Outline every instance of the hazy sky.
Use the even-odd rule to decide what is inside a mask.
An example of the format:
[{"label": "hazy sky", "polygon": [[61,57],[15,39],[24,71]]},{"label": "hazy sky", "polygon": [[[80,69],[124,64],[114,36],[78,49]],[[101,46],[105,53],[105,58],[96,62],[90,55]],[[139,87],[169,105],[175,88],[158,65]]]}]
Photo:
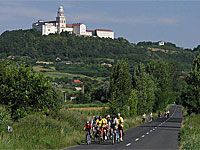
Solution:
[{"label": "hazy sky", "polygon": [[200,44],[200,1],[190,1],[192,0],[184,1],[181,0],[177,1],[161,0],[157,1],[145,0],[147,1],[121,0],[65,0],[61,1],[55,0],[0,0],[0,34],[6,30],[23,29],[31,28],[32,23],[40,19],[48,21],[49,20],[55,20],[57,10],[60,5],[63,5],[65,10],[65,15],[67,18],[67,23],[74,23],[78,22],[85,23],[88,29],[102,28],[111,29],[115,32],[116,37],[122,37],[126,38],[131,42],[136,43],[140,41],[157,41],[162,40],[172,42],[181,47],[192,48]]}]

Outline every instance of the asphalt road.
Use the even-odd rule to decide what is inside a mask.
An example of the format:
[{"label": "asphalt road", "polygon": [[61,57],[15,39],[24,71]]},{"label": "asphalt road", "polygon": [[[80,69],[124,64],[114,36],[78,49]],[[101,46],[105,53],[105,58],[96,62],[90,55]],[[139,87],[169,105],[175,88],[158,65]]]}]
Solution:
[{"label": "asphalt road", "polygon": [[135,128],[132,128],[126,131],[124,137],[124,141],[120,143],[113,145],[112,146],[111,141],[107,141],[101,144],[97,144],[93,143],[90,145],[85,145],[85,144],[68,148],[68,149],[72,150],[87,149],[135,149],[154,149],[152,150],[159,149],[178,149],[178,137],[181,126],[182,119],[182,115],[181,106],[175,105],[173,105],[170,109],[170,116],[168,119],[164,118],[160,118],[150,123],[146,123],[142,125]]}]

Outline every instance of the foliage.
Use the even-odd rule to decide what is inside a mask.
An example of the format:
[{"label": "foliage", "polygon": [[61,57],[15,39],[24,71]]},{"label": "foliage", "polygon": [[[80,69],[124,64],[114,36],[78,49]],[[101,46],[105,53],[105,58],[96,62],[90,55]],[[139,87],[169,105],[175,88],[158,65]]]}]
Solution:
[{"label": "foliage", "polygon": [[184,106],[188,109],[189,113],[193,113],[192,112],[196,113],[200,113],[200,81],[200,53],[194,60],[192,69],[190,73],[189,74],[186,79],[187,85],[188,85],[186,90],[182,92],[181,98],[183,106]]},{"label": "foliage", "polygon": [[[44,36],[40,35],[40,33],[35,30],[31,29],[32,30],[21,30],[7,31],[1,34],[0,39],[0,58],[5,58],[9,56],[27,56],[33,60],[32,64],[37,60],[42,60],[55,61],[58,56],[62,61],[69,61],[89,64],[90,65],[84,68],[87,70],[78,70],[88,75],[92,73],[87,71],[91,69],[95,76],[104,75],[108,75],[108,68],[93,65],[93,64],[108,63],[112,64],[109,60],[114,59],[114,60],[118,59],[127,58],[132,68],[135,65],[139,62],[146,63],[150,60],[160,60],[177,63],[180,71],[184,70],[185,72],[189,68],[196,53],[190,50],[185,50],[176,46],[177,45],[168,42],[163,46],[159,47],[157,42],[140,42],[137,44],[130,43],[130,42],[123,38],[113,39],[115,40],[109,39],[77,36],[70,34],[66,32],[59,34],[61,35],[55,34]],[[59,69],[63,69],[74,72],[81,67],[76,66],[75,65],[76,69],[71,68],[69,69],[60,65],[56,67]],[[149,48],[157,48],[168,52],[163,52],[159,51],[155,52],[149,50]],[[98,69],[102,72],[95,72],[94,68]]]},{"label": "foliage", "polygon": [[110,107],[112,112],[115,113],[120,112],[125,115],[129,115],[127,110],[128,102],[131,91],[132,86],[131,83],[131,75],[130,75],[128,63],[124,60],[121,60],[117,62],[117,63],[113,68],[111,75],[110,82],[111,103],[111,105]]},{"label": "foliage", "polygon": [[[175,83],[177,79],[175,79],[176,69],[174,65],[163,61],[153,61],[149,62],[146,69],[149,74],[153,76],[153,79],[157,85],[157,89],[155,95],[155,99],[154,110],[162,109],[164,108],[170,103],[176,99],[174,89],[174,84],[172,83]],[[179,90],[178,88],[177,90]]]},{"label": "foliage", "polygon": [[155,101],[155,97],[156,85],[151,75],[147,73],[145,68],[144,64],[139,64],[139,65],[135,67],[133,78],[133,86],[135,90],[137,90],[138,101],[138,105],[137,110],[138,110],[138,114],[143,114],[144,112],[147,113],[152,112],[154,103]]},{"label": "foliage", "polygon": [[39,74],[35,74],[35,73],[31,71],[31,68],[23,66],[24,65],[16,65],[9,62],[1,62],[0,65],[0,82],[1,86],[0,95],[0,103],[9,107],[11,111],[12,118],[16,119],[19,118],[23,117],[32,112],[43,111],[49,111],[58,108],[61,103],[61,102],[55,90],[52,86],[51,82],[46,78]]},{"label": "foliage", "polygon": [[129,99],[130,112],[130,116],[136,116],[137,115],[138,101],[139,101],[138,98],[138,91],[134,89],[132,89]]},{"label": "foliage", "polygon": [[200,149],[200,115],[193,115],[189,116],[184,119],[184,123],[180,133],[180,148],[184,150],[189,150],[193,149],[195,150]]}]

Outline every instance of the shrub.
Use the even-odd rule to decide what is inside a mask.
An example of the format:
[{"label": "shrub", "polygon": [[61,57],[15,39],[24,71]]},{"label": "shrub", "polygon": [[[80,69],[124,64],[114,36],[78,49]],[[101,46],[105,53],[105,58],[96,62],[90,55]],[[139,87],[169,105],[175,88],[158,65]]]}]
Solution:
[{"label": "shrub", "polygon": [[0,90],[0,103],[9,107],[10,107],[11,111],[12,118],[16,119],[21,118],[32,112],[45,111],[53,110],[57,109],[61,105],[61,101],[56,91],[53,87],[50,81],[45,77],[39,74],[34,73],[29,67],[24,67],[26,66],[22,65],[21,66],[13,64],[9,62],[3,62],[1,63],[0,64]]}]

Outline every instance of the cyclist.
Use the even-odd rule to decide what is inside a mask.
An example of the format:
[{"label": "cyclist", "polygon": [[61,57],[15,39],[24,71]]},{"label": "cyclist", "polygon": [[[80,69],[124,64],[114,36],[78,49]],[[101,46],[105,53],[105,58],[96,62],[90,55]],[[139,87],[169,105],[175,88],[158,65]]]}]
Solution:
[{"label": "cyclist", "polygon": [[110,115],[107,115],[106,120],[107,118],[107,125],[106,130],[107,128],[107,134],[106,134],[108,138],[110,138],[111,132],[111,119]]},{"label": "cyclist", "polygon": [[99,116],[98,121],[97,119],[96,123],[98,127],[98,130],[100,131],[98,131],[100,134],[101,139],[103,139],[103,120],[102,116]]},{"label": "cyclist", "polygon": [[161,112],[159,110],[158,114],[158,118],[161,118]]},{"label": "cyclist", "polygon": [[146,116],[145,112],[142,116],[142,121],[145,122],[146,120]]},{"label": "cyclist", "polygon": [[121,116],[120,112],[119,114],[118,112],[118,121],[119,123],[118,128],[120,135],[120,141],[123,141],[123,137],[122,139],[123,134],[124,120]]},{"label": "cyclist", "polygon": [[107,122],[106,115],[103,119],[102,117],[102,127],[103,133],[102,136],[103,134],[103,139],[106,140],[107,140]]},{"label": "cyclist", "polygon": [[97,132],[97,125],[96,125],[98,118],[98,116],[93,116],[92,125],[92,129],[94,137]]},{"label": "cyclist", "polygon": [[169,109],[166,113],[167,118],[169,118],[170,113]]},{"label": "cyclist", "polygon": [[[86,135],[86,140],[87,138],[87,134],[88,134],[88,132],[91,137],[91,132],[92,126],[90,122],[88,120],[84,126],[84,130],[87,132]],[[87,143],[87,140],[86,141]]]},{"label": "cyclist", "polygon": [[118,134],[117,136],[118,131],[116,130],[118,130],[118,126],[119,124],[118,120],[116,116],[113,116],[111,119],[111,125],[110,126],[111,130],[111,134],[113,141],[112,140],[113,145],[117,140],[117,138]]},{"label": "cyclist", "polygon": [[149,115],[150,119],[149,121],[150,123],[153,119],[153,116],[152,111]]}]

